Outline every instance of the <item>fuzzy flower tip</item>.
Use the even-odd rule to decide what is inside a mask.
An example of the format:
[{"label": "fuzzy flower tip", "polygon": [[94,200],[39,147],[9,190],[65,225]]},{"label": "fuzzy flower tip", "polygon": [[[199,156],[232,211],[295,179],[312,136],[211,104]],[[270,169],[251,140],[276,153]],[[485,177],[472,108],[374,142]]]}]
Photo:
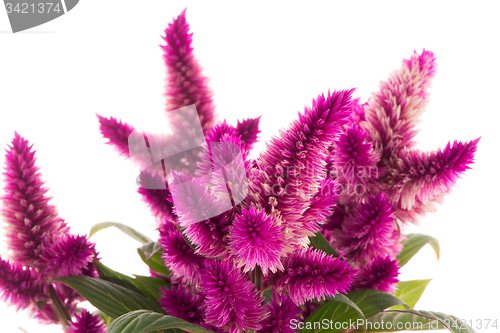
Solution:
[{"label": "fuzzy flower tip", "polygon": [[200,281],[200,277],[199,272],[203,266],[204,258],[197,254],[193,250],[183,237],[181,233],[175,226],[171,227],[173,224],[168,221],[160,227],[160,235],[159,244],[164,250],[162,257],[167,267],[172,271],[174,275],[182,280],[182,282],[194,285],[198,285]]},{"label": "fuzzy flower tip", "polygon": [[[168,25],[163,38],[166,43],[162,48],[164,52],[163,58],[165,62],[167,73],[166,87],[167,107],[167,111],[174,110],[193,104],[195,104],[203,130],[206,131],[210,128],[215,120],[215,107],[212,98],[213,93],[207,85],[208,79],[202,75],[202,69],[195,58],[193,53],[192,40],[192,33],[189,33],[189,25],[186,20],[185,13],[185,9],[173,22]],[[171,128],[182,135],[182,129],[190,126],[186,119],[171,117]],[[167,113],[168,117],[172,114]]]},{"label": "fuzzy flower tip", "polygon": [[159,301],[162,308],[170,315],[187,321],[194,324],[198,324],[202,323],[204,319],[206,306],[203,304],[204,298],[201,294],[187,291],[188,290],[180,284],[177,289],[173,285],[170,290],[163,288],[161,290],[163,296]]},{"label": "fuzzy flower tip", "polygon": [[257,332],[260,333],[290,333],[297,332],[291,328],[291,321],[294,319],[298,321],[299,319],[299,315],[301,311],[294,302],[289,299],[286,295],[282,295],[277,297],[278,299],[273,298],[267,305],[270,311],[270,316],[262,322],[262,329]]},{"label": "fuzzy flower tip", "polygon": [[410,59],[404,60],[401,68],[390,75],[387,81],[380,84],[380,91],[372,95],[372,97],[364,107],[366,121],[361,124],[370,135],[375,149],[381,152],[383,159],[388,159],[404,148],[411,148],[414,144],[413,140],[417,132],[413,129],[419,122],[420,117],[428,103],[429,99],[428,89],[436,71],[435,57],[432,52],[424,50],[421,54],[414,52]]},{"label": "fuzzy flower tip", "polygon": [[375,289],[391,293],[395,292],[398,281],[399,270],[398,261],[397,259],[393,259],[389,256],[383,257],[377,256],[371,264],[362,269],[358,275],[357,275],[353,284],[353,289]]},{"label": "fuzzy flower tip", "polygon": [[65,234],[61,236],[55,237],[47,241],[43,248],[43,251],[38,262],[39,266],[44,268],[45,275],[50,278],[72,275],[72,276],[81,275],[84,270],[88,270],[88,266],[96,256],[95,245],[87,240],[87,236],[77,236]]},{"label": "fuzzy flower tip", "polygon": [[203,272],[201,286],[206,297],[206,323],[222,328],[232,333],[241,333],[247,330],[258,330],[262,328],[260,322],[266,318],[268,314],[266,307],[261,305],[265,297],[258,297],[258,291],[253,290],[253,285],[231,262],[212,260],[207,262],[206,268]]},{"label": "fuzzy flower tip", "polygon": [[259,126],[260,117],[255,118],[249,118],[242,121],[241,122],[238,120],[236,128],[238,133],[241,137],[241,140],[247,150],[250,151],[255,143],[258,141],[258,134],[260,133]]},{"label": "fuzzy flower tip", "polygon": [[302,212],[309,207],[312,196],[317,192],[321,182],[325,176],[326,159],[330,143],[337,137],[341,130],[341,126],[346,123],[349,115],[350,98],[353,90],[343,90],[318,96],[310,109],[306,108],[304,113],[299,115],[299,119],[293,122],[287,130],[281,133],[280,138],[273,138],[265,151],[257,161],[257,168],[251,180],[249,197],[253,203],[259,204],[263,207],[267,207],[271,199],[273,203],[277,202],[276,209],[280,211],[290,231],[292,243],[296,244],[301,238],[314,235],[304,227],[299,221]]},{"label": "fuzzy flower tip", "polygon": [[394,244],[399,241],[396,222],[395,223],[393,206],[383,194],[379,193],[376,197],[369,197],[368,202],[357,205],[351,215],[347,217],[342,225],[342,229],[333,230],[336,237],[336,244],[339,251],[348,258],[363,266],[378,254],[389,254],[394,248]]},{"label": "fuzzy flower tip", "polygon": [[325,298],[327,296],[333,296],[339,292],[347,293],[357,270],[353,268],[345,261],[327,254],[322,251],[311,248],[298,250],[286,259],[285,269],[285,273],[277,283],[278,288],[285,290],[293,302],[298,305],[302,305],[308,300]]},{"label": "fuzzy flower tip", "polygon": [[258,210],[251,205],[248,210],[243,210],[241,214],[236,216],[233,227],[231,229],[229,237],[229,246],[232,253],[238,260],[238,267],[244,267],[244,272],[255,269],[256,264],[260,266],[265,277],[270,269],[275,274],[277,269],[282,270],[284,269],[280,259],[283,253],[284,247],[284,231],[279,220],[276,220],[267,214],[264,209]]},{"label": "fuzzy flower tip", "polygon": [[36,309],[36,302],[46,300],[46,287],[47,285],[42,277],[38,275],[35,271],[29,268],[25,269],[20,265],[16,263],[11,263],[0,258],[0,299],[10,305],[15,306],[17,310],[29,309],[31,311]]},{"label": "fuzzy flower tip", "polygon": [[8,248],[13,252],[12,258],[17,261],[30,266],[34,265],[40,254],[42,244],[47,236],[66,233],[67,229],[65,222],[59,217],[55,207],[48,204],[50,198],[44,195],[48,190],[43,188],[44,184],[41,179],[39,168],[35,166],[35,152],[26,140],[16,133],[12,145],[7,151],[5,173],[5,194],[2,198],[4,208],[1,212],[7,225],[6,235]]},{"label": "fuzzy flower tip", "polygon": [[99,316],[91,314],[90,312],[85,309],[81,309],[80,314],[75,316],[75,321],[71,323],[70,327],[68,329],[67,333],[106,333],[106,327],[102,319],[99,318]]},{"label": "fuzzy flower tip", "polygon": [[134,131],[133,127],[116,119],[113,117],[107,118],[97,115],[100,125],[100,131],[104,138],[108,140],[107,144],[111,145],[118,151],[121,156],[129,157],[129,138],[130,134]]}]

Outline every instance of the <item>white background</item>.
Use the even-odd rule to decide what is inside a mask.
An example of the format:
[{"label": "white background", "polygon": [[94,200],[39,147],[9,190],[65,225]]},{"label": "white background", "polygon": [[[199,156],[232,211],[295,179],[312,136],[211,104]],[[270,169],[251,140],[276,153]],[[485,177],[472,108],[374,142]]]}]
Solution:
[{"label": "white background", "polygon": [[[108,1],[82,1],[72,11],[56,20],[22,33],[12,34],[5,11],[0,11],[0,146],[6,148],[16,131],[34,144],[42,174],[60,214],[76,233],[87,233],[93,224],[105,221],[123,222],[155,238],[154,219],[136,191],[135,179],[137,170],[105,144],[99,132],[96,114],[118,117],[139,129],[146,128],[148,123],[166,124],[162,97],[164,74],[160,36],[168,23],[186,7],[194,38],[195,52],[211,81],[219,114],[234,125],[239,118],[261,116],[262,141],[266,140],[292,121],[314,97],[329,90],[357,87],[355,94],[365,101],[383,80],[416,50],[429,49],[438,57],[438,72],[431,89],[431,101],[417,137],[421,150],[433,150],[445,146],[449,140],[471,140],[481,136],[474,166],[459,182],[438,212],[428,216],[419,227],[410,230],[432,235],[441,242],[441,257],[439,263],[429,246],[425,247],[403,270],[401,280],[433,278],[416,308],[444,312],[468,320],[489,319],[500,321],[498,264],[500,220],[498,213],[499,118],[499,11],[494,1],[473,3],[419,1],[407,2],[357,2],[273,3],[255,2],[249,3],[170,1]],[[105,264],[125,274],[148,274],[136,252],[137,243],[114,228],[97,233],[93,238]],[[0,332],[18,332],[18,325],[32,333],[61,332],[58,326],[44,327],[0,303]],[[262,142],[255,149],[264,149]]]}]

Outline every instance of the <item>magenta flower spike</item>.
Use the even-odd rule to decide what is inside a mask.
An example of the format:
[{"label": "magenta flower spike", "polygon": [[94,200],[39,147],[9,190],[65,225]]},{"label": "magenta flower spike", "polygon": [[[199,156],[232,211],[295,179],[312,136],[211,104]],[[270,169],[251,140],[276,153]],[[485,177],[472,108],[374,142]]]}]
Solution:
[{"label": "magenta flower spike", "polygon": [[43,268],[43,273],[50,279],[61,276],[74,276],[81,275],[85,271],[89,271],[90,265],[96,256],[95,244],[88,241],[86,236],[77,236],[66,234],[59,236],[55,236],[51,239],[47,239],[43,247],[43,251],[38,262],[38,266]]},{"label": "magenta flower spike", "polygon": [[355,278],[352,289],[354,290],[359,289],[375,289],[390,293],[394,293],[396,290],[396,286],[399,281],[398,277],[399,273],[398,259],[393,259],[389,256],[384,257],[382,256],[377,256],[370,264],[363,268]]},{"label": "magenta flower spike", "polygon": [[205,305],[207,306],[206,313],[206,323],[216,326],[232,333],[242,333],[246,330],[258,330],[262,328],[261,322],[269,315],[267,307],[261,305],[265,297],[258,297],[258,291],[253,290],[254,286],[230,261],[207,260],[205,269],[202,274],[201,285],[203,289],[203,293],[206,297]]},{"label": "magenta flower spike", "polygon": [[185,283],[197,286],[200,281],[200,275],[199,273],[203,266],[205,258],[195,253],[194,251],[185,240],[179,230],[170,222],[166,222],[159,227],[160,235],[159,244],[164,250],[162,257],[166,265],[172,272],[174,276],[173,277],[178,279]]},{"label": "magenta flower spike", "polygon": [[206,305],[204,303],[205,298],[202,294],[190,291],[182,285],[180,285],[176,288],[173,286],[169,289],[162,287],[161,290],[163,296],[159,301],[162,308],[170,315],[187,321],[194,324],[200,324],[204,323]]},{"label": "magenta flower spike", "polygon": [[12,259],[28,266],[35,267],[41,253],[41,247],[45,239],[52,235],[60,235],[66,233],[68,229],[65,222],[59,217],[56,208],[48,203],[50,198],[45,195],[48,190],[44,186],[39,170],[36,166],[35,152],[26,140],[16,133],[12,145],[6,154],[5,181],[4,195],[2,199],[4,207],[1,213],[7,225],[6,236],[8,248],[12,251]]},{"label": "magenta flower spike", "polygon": [[369,197],[369,202],[358,204],[354,210],[344,221],[341,229],[334,229],[335,238],[334,243],[340,254],[360,265],[361,267],[365,265],[378,255],[388,255],[395,256],[399,253],[393,253],[396,243],[399,243],[398,231],[395,219],[393,206],[383,194],[379,193],[376,197]]},{"label": "magenta flower spike", "polygon": [[236,128],[240,136],[241,134],[241,140],[248,152],[252,149],[254,144],[258,141],[258,135],[260,132],[259,127],[259,123],[261,116],[256,118],[249,118],[242,121],[241,122],[238,120]]},{"label": "magenta flower spike", "polygon": [[32,313],[37,309],[37,302],[48,300],[47,293],[47,284],[42,275],[39,275],[34,269],[28,268],[24,269],[23,266],[17,263],[7,261],[0,258],[0,299],[10,305],[16,307],[17,311],[27,309]]},{"label": "magenta flower spike", "polygon": [[392,73],[386,82],[380,83],[380,91],[374,94],[364,106],[366,121],[361,123],[364,129],[370,136],[374,149],[380,152],[383,161],[387,161],[404,148],[412,148],[414,144],[413,140],[417,132],[414,128],[419,122],[419,118],[424,111],[429,101],[429,95],[427,91],[436,72],[435,58],[432,52],[424,50],[421,54],[414,52],[410,59],[405,59],[400,69]]},{"label": "magenta flower spike", "polygon": [[295,304],[300,305],[304,304],[308,300],[312,300],[315,298],[319,300],[324,299],[328,296],[332,297],[339,292],[348,293],[349,289],[357,270],[351,267],[347,261],[328,255],[323,251],[311,248],[298,250],[285,259],[285,273],[276,283],[278,290],[284,290]]},{"label": "magenta flower spike", "polygon": [[75,314],[75,322],[72,322],[67,331],[67,333],[106,333],[106,327],[102,319],[99,318],[99,316],[92,314],[85,309],[81,309],[79,314]]},{"label": "magenta flower spike", "polygon": [[419,216],[425,215],[426,211],[433,210],[434,203],[438,203],[442,201],[444,195],[448,193],[457,181],[473,162],[475,152],[477,148],[478,139],[464,143],[455,141],[452,145],[450,141],[443,150],[439,149],[433,152],[425,153],[418,151],[410,151],[404,150],[399,153],[399,157],[397,168],[393,174],[396,185],[391,192],[393,201],[397,202],[397,207],[396,216],[403,220],[409,220],[413,222],[417,222]]},{"label": "magenta flower spike", "polygon": [[326,173],[325,169],[328,145],[337,137],[341,130],[340,126],[345,124],[349,115],[350,99],[353,90],[344,90],[330,93],[326,96],[320,95],[313,103],[311,108],[306,108],[304,114],[299,114],[299,119],[293,122],[287,130],[281,133],[280,138],[273,138],[267,146],[267,150],[257,159],[257,169],[254,169],[250,185],[250,200],[262,207],[267,207],[270,202],[279,210],[292,236],[291,242],[297,245],[298,241],[306,245],[305,237],[315,235],[311,231],[304,229],[302,223],[300,223],[301,213],[309,207],[310,200],[317,191]]},{"label": "magenta flower spike", "polygon": [[344,204],[349,203],[366,197],[370,194],[377,192],[377,181],[383,174],[381,169],[376,166],[380,158],[380,154],[372,150],[372,144],[366,141],[367,134],[357,125],[353,124],[346,129],[336,142],[333,154],[333,166],[340,184],[340,203]]},{"label": "magenta flower spike", "polygon": [[133,127],[113,117],[106,118],[99,115],[97,115],[100,125],[100,131],[104,138],[108,140],[107,144],[111,145],[116,149],[119,154],[128,158],[129,156],[129,135],[134,131]]},{"label": "magenta flower spike", "polygon": [[261,267],[263,275],[267,276],[269,270],[275,273],[279,270],[283,271],[284,268],[280,260],[285,251],[285,236],[281,221],[277,220],[266,214],[264,210],[258,210],[251,206],[247,209],[242,210],[241,215],[237,215],[230,231],[229,240],[229,246],[231,253],[235,259],[238,267],[243,267],[244,273],[254,269],[257,265]]},{"label": "magenta flower spike", "polygon": [[166,81],[167,115],[170,119],[171,128],[178,133],[182,134],[182,129],[190,127],[190,123],[185,119],[169,112],[191,104],[195,104],[204,133],[213,125],[216,118],[215,113],[215,108],[212,98],[213,93],[208,86],[208,78],[202,75],[202,69],[193,55],[192,38],[192,33],[189,33],[189,25],[185,19],[185,9],[173,22],[168,25],[163,38],[166,44],[161,46],[164,51],[163,58],[165,62],[167,77]]},{"label": "magenta flower spike", "polygon": [[273,298],[267,305],[269,309],[270,313],[269,317],[265,319],[262,323],[262,329],[257,332],[259,333],[293,333],[297,331],[291,328],[292,326],[291,321],[294,319],[299,321],[299,315],[301,311],[294,302],[290,300],[287,296],[283,294],[275,299]]}]

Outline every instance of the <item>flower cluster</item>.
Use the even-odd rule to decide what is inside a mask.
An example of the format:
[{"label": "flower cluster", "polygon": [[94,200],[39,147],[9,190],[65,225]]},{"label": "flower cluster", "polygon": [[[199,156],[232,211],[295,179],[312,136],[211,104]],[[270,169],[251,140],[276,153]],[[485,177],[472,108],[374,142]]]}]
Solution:
[{"label": "flower cluster", "polygon": [[[436,68],[434,55],[428,51],[413,54],[365,104],[351,97],[355,89],[332,91],[318,95],[290,125],[270,140],[256,160],[249,160],[249,153],[258,139],[260,118],[242,120],[233,125],[217,120],[210,88],[193,53],[192,37],[183,11],[165,30],[163,50],[167,76],[166,85],[167,113],[173,134],[161,136],[135,132],[133,127],[114,118],[99,117],[101,133],[119,152],[141,167],[138,192],[157,219],[161,252],[163,274],[151,270],[157,289],[154,300],[167,314],[217,332],[292,332],[290,321],[306,318],[330,297],[360,289],[372,289],[395,293],[399,272],[398,258],[404,237],[401,232],[409,221],[415,223],[426,213],[433,210],[472,162],[478,141],[449,143],[443,150],[427,153],[414,148],[415,126],[428,101],[427,91]],[[21,309],[30,309],[41,321],[63,323],[71,333],[103,333],[106,327],[98,317],[76,307],[81,298],[75,291],[53,280],[57,277],[71,275],[97,276],[93,262],[98,259],[95,247],[85,236],[73,236],[45,195],[30,145],[16,133],[12,146],[8,151],[3,216],[8,225],[7,238],[12,260],[0,260],[0,294],[4,300]],[[202,141],[199,147],[191,147],[198,120]],[[130,143],[135,136],[144,142],[146,151]],[[60,309],[52,305],[65,306],[66,318],[61,318]],[[128,276],[122,287],[132,284]],[[314,242],[319,239],[327,243],[320,246]],[[47,302],[43,311],[36,307]],[[163,158],[154,162],[152,155]],[[138,291],[142,282],[133,287]]]},{"label": "flower cluster", "polygon": [[[55,207],[50,205],[39,170],[36,164],[35,152],[25,139],[16,133],[6,156],[5,185],[5,194],[1,197],[4,207],[1,213],[6,225],[7,247],[10,254],[10,260],[0,259],[0,290],[3,300],[19,309],[26,309],[43,323],[58,323],[61,319],[53,308],[57,302],[64,305],[66,313],[65,321],[69,320],[74,314],[78,325],[79,320],[75,313],[77,304],[83,300],[74,290],[52,280],[61,276],[76,275],[97,276],[92,261],[98,257],[94,244],[89,242],[86,236],[78,236],[70,234],[68,226],[59,216]],[[73,332],[83,333],[91,331],[79,329],[77,325]],[[99,333],[104,332],[102,328],[91,332]],[[90,320],[91,314],[86,314],[85,320]],[[37,305],[45,303],[42,311]]]}]

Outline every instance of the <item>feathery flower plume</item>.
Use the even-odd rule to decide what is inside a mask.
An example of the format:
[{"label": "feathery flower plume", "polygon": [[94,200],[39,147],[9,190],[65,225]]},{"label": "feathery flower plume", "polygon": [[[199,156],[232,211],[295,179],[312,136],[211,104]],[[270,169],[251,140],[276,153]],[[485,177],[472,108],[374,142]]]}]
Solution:
[{"label": "feathery flower plume", "polygon": [[[171,196],[170,191],[163,177],[159,175],[154,175],[148,172],[142,171],[140,176],[138,192],[141,196],[142,200],[148,205],[157,222],[162,223],[168,220],[175,220],[176,216],[173,212],[173,206],[172,202],[168,200]],[[166,184],[164,189],[158,189],[158,184]]]},{"label": "feathery flower plume", "polygon": [[215,120],[214,106],[212,98],[213,94],[207,84],[209,80],[202,75],[202,69],[193,55],[192,38],[192,33],[189,33],[189,25],[185,19],[185,9],[173,22],[168,25],[163,38],[167,45],[161,46],[164,51],[163,58],[165,62],[167,74],[166,87],[167,107],[167,115],[170,119],[170,127],[179,134],[183,133],[182,129],[189,128],[191,124],[188,119],[181,117],[176,113],[170,113],[168,111],[175,110],[188,105],[195,104],[204,132],[206,132],[213,124]]},{"label": "feathery flower plume", "polygon": [[353,124],[346,129],[335,144],[333,159],[333,165],[336,171],[338,180],[341,185],[340,203],[351,203],[368,195],[368,191],[373,192],[377,192],[376,180],[382,176],[377,164],[381,156],[373,151],[371,143],[365,141],[367,134],[357,125]]},{"label": "feathery flower plume", "polygon": [[167,267],[171,270],[175,277],[179,278],[183,283],[187,283],[193,285],[198,285],[200,281],[200,276],[199,272],[203,266],[205,258],[193,252],[194,251],[185,240],[179,230],[168,221],[159,227],[160,234],[159,243],[164,250],[162,257]]},{"label": "feathery flower plume", "polygon": [[375,197],[369,197],[368,202],[362,203],[357,205],[351,215],[345,219],[341,229],[334,230],[336,246],[340,253],[349,259],[354,261],[362,266],[370,262],[372,258],[379,254],[384,255],[388,254],[397,255],[397,253],[392,253],[394,244],[399,241],[394,214],[393,206],[389,201],[384,194],[380,193]]},{"label": "feathery flower plume", "polygon": [[304,304],[307,300],[320,299],[326,299],[327,296],[333,296],[339,292],[347,293],[357,270],[348,265],[349,263],[339,258],[334,257],[316,249],[309,248],[298,250],[285,259],[285,273],[276,283],[276,287],[280,290],[284,290],[295,304],[300,305]]},{"label": "feathery flower plume", "polygon": [[251,189],[250,195],[253,202],[267,208],[270,196],[278,199],[276,209],[280,211],[288,228],[294,236],[295,241],[314,234],[304,228],[299,221],[302,212],[308,208],[312,197],[317,191],[326,172],[325,167],[329,144],[337,137],[341,130],[340,126],[346,124],[349,113],[350,99],[353,90],[344,90],[330,93],[326,96],[321,95],[313,101],[312,108],[306,108],[304,114],[299,114],[299,119],[293,122],[287,130],[281,133],[280,138],[273,138],[265,151],[257,160],[257,170],[253,172],[253,178],[250,184]]},{"label": "feathery flower plume", "polygon": [[410,151],[404,150],[399,153],[397,168],[393,174],[393,177],[396,184],[392,190],[392,198],[397,204],[397,208],[403,210],[410,211],[417,206],[425,206],[435,199],[441,197],[450,191],[465,170],[469,169],[473,161],[479,139],[464,143],[455,141],[452,145],[450,141],[443,150],[439,149],[434,152],[426,153],[418,151]]},{"label": "feathery flower plume", "polygon": [[79,316],[77,313],[75,316],[75,322],[72,322],[69,327],[67,333],[106,333],[106,327],[102,319],[99,318],[99,316],[91,314],[90,312],[85,309],[81,309]]},{"label": "feathery flower plume", "polygon": [[421,55],[416,52],[409,59],[405,59],[400,69],[392,73],[387,81],[380,84],[380,92],[374,93],[370,99],[364,107],[366,122],[361,123],[365,131],[370,134],[374,149],[380,152],[382,160],[388,160],[404,148],[411,148],[414,144],[413,140],[417,132],[413,129],[419,122],[419,118],[424,111],[429,99],[428,89],[436,71],[435,58],[432,52],[424,50]]},{"label": "feathery flower plume", "polygon": [[247,330],[258,330],[262,328],[260,322],[268,316],[267,307],[261,305],[265,297],[258,297],[258,291],[253,290],[254,285],[236,268],[232,262],[228,261],[207,260],[205,269],[202,273],[201,286],[206,297],[206,323],[222,328],[231,333],[241,333]]},{"label": "feathery flower plume", "polygon": [[0,257],[0,299],[11,306],[15,306],[18,311],[25,309],[32,311],[36,309],[37,303],[39,301],[44,301],[48,299],[47,294],[47,284],[41,275],[40,275],[33,269],[29,268],[23,269],[22,265],[4,260]]},{"label": "feathery flower plume", "polygon": [[160,289],[163,296],[159,301],[162,308],[170,315],[187,321],[194,324],[199,324],[203,323],[204,319],[206,306],[204,304],[204,298],[201,294],[189,291],[180,284],[177,289],[173,285],[170,290],[163,287]]},{"label": "feathery flower plume", "polygon": [[273,298],[267,305],[270,311],[270,316],[262,322],[262,329],[257,332],[259,333],[290,333],[297,332],[291,328],[291,321],[294,319],[298,321],[301,310],[285,295],[280,295],[277,300]]},{"label": "feathery flower plume", "polygon": [[197,246],[195,253],[211,258],[221,257],[227,253],[227,247],[229,231],[231,226],[231,223],[229,219],[233,214],[233,208],[229,211],[221,214],[198,223],[193,224],[184,229],[183,232],[193,245]]},{"label": "feathery flower plume", "polygon": [[107,144],[111,145],[117,150],[119,154],[128,158],[129,156],[129,135],[134,131],[133,127],[113,117],[106,118],[99,115],[97,115],[100,125],[100,131],[104,138],[108,140]]},{"label": "feathery flower plume", "polygon": [[269,270],[276,274],[277,269],[283,271],[284,269],[280,259],[283,254],[285,246],[284,241],[284,231],[280,221],[274,219],[265,213],[264,209],[258,210],[251,206],[247,209],[243,209],[241,215],[237,215],[230,231],[229,240],[229,247],[232,254],[236,259],[238,267],[243,267],[244,273],[254,269],[257,264],[261,267],[263,275],[266,276]]},{"label": "feathery flower plume", "polygon": [[36,267],[36,262],[41,252],[41,246],[47,236],[62,234],[68,231],[66,224],[58,215],[56,208],[47,202],[51,199],[44,194],[48,191],[44,186],[39,172],[39,168],[35,166],[35,152],[26,140],[16,133],[12,145],[6,154],[5,183],[5,194],[2,198],[4,207],[1,212],[7,224],[6,235],[8,248],[13,252],[12,259],[31,267]]},{"label": "feathery flower plume", "polygon": [[241,137],[242,142],[248,151],[252,149],[254,144],[258,141],[258,134],[260,133],[259,126],[259,122],[261,117],[260,116],[256,118],[249,118],[242,121],[237,121],[236,129],[238,133]]},{"label": "feathery flower plume", "polygon": [[398,277],[399,273],[398,259],[392,259],[389,255],[385,257],[378,256],[367,266],[362,268],[359,274],[357,274],[353,283],[352,290],[361,289],[375,289],[390,293],[394,293],[396,289],[396,285],[399,281]]},{"label": "feathery flower plume", "polygon": [[42,267],[45,275],[50,279],[61,276],[74,276],[81,275],[86,268],[88,270],[89,265],[96,256],[95,244],[88,241],[86,236],[77,236],[66,234],[57,236],[47,239],[43,246],[43,250],[39,260],[37,262],[39,267]]}]

